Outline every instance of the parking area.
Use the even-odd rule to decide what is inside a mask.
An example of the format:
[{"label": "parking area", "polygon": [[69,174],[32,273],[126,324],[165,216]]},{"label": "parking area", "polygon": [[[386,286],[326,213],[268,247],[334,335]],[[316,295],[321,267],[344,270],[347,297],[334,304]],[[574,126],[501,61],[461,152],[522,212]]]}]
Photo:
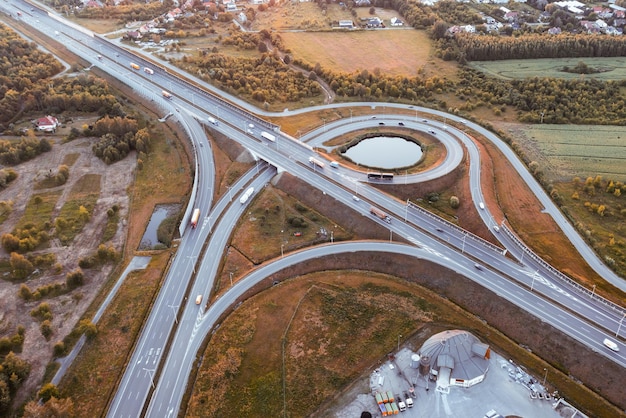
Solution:
[{"label": "parking area", "polygon": [[[523,369],[493,352],[489,361],[489,369],[483,381],[471,387],[450,386],[444,390],[437,390],[435,381],[431,380],[420,374],[412,357],[415,353],[407,349],[402,349],[395,358],[380,365],[368,378],[371,393],[364,393],[350,399],[344,400],[346,406],[334,415],[338,418],[360,417],[363,411],[371,412],[373,418],[383,416],[376,401],[375,392],[390,391],[396,397],[405,398],[405,393],[410,395],[410,389],[414,388],[413,407],[397,414],[404,417],[425,418],[461,417],[472,418],[511,416],[542,418],[558,418],[562,416],[553,406],[559,403],[558,409],[568,408],[554,398],[551,393],[548,398],[530,395],[546,393],[541,382],[525,373]],[[575,417],[585,417],[578,412]],[[574,416],[574,410],[566,416]]]}]

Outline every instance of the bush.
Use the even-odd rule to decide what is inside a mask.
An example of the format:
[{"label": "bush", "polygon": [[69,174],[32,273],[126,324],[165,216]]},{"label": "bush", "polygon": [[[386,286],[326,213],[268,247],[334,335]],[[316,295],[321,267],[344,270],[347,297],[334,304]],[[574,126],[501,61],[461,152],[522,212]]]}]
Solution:
[{"label": "bush", "polygon": [[66,274],[66,284],[69,289],[73,289],[77,287],[82,285],[84,282],[84,275],[81,269],[80,268]]}]

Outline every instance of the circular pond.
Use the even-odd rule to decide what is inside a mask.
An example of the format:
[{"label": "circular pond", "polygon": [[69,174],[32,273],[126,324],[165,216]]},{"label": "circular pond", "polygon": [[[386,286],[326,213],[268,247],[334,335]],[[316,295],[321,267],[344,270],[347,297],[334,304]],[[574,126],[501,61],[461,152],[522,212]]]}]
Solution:
[{"label": "circular pond", "polygon": [[355,163],[360,165],[385,169],[392,169],[411,166],[417,164],[422,157],[423,153],[420,145],[415,142],[399,137],[385,136],[378,136],[376,137],[366,138],[348,149],[344,155],[351,159]]}]

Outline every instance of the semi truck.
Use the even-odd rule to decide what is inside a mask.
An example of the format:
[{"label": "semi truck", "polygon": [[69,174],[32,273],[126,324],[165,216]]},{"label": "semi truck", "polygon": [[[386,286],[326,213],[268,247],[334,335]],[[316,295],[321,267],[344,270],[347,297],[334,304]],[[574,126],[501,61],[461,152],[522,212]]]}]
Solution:
[{"label": "semi truck", "polygon": [[391,223],[391,218],[384,212],[375,207],[372,206],[370,209],[370,213],[384,221],[388,223]]},{"label": "semi truck", "polygon": [[254,188],[252,187],[250,187],[243,193],[240,199],[240,203],[242,204],[246,203],[249,198],[254,192]]},{"label": "semi truck", "polygon": [[275,142],[276,138],[274,135],[268,133],[268,132],[263,131],[260,135],[261,137],[272,142]]},{"label": "semi truck", "polygon": [[172,99],[172,95],[168,92],[164,90],[162,92],[163,97],[167,99]]},{"label": "semi truck", "polygon": [[198,208],[194,209],[191,220],[191,224],[192,228],[196,228],[199,218],[200,214],[200,210],[201,209]]},{"label": "semi truck", "polygon": [[137,64],[131,62],[130,65],[131,68],[135,70],[139,70],[140,68],[141,67]]},{"label": "semi truck", "polygon": [[309,157],[309,162],[314,165],[322,169],[323,169],[325,165],[322,161],[318,160],[317,159],[313,157]]}]

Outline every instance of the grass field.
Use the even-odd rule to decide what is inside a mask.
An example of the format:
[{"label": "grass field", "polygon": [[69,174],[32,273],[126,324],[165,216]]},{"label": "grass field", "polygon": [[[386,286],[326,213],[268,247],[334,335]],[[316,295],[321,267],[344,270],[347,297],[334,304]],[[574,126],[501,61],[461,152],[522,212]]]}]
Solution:
[{"label": "grass field", "polygon": [[569,79],[580,79],[581,75],[562,71],[563,67],[567,66],[571,68],[576,66],[579,62],[583,62],[590,67],[604,70],[604,72],[584,75],[583,78],[592,78],[606,81],[611,80],[622,80],[626,78],[626,61],[621,57],[614,57],[612,58],[574,58],[552,59],[486,61],[478,62],[471,62],[470,66],[483,72],[491,75],[508,79],[515,79],[533,77],[547,77]]},{"label": "grass field", "polygon": [[339,72],[351,72],[364,69],[372,71],[377,68],[382,72],[391,75],[401,75],[416,76],[420,68],[429,60],[431,51],[430,42],[426,33],[422,31],[406,30],[391,30],[387,31],[331,32],[314,33],[294,32],[281,34],[287,48],[291,50],[294,58],[302,60],[312,64],[320,63],[324,68]]},{"label": "grass field", "polygon": [[582,178],[599,175],[621,181],[626,181],[626,133],[623,127],[611,126],[569,125],[524,125],[514,129],[509,129],[519,141],[521,146],[530,153],[532,159],[537,159],[545,173],[552,180],[563,180],[578,176]]}]

